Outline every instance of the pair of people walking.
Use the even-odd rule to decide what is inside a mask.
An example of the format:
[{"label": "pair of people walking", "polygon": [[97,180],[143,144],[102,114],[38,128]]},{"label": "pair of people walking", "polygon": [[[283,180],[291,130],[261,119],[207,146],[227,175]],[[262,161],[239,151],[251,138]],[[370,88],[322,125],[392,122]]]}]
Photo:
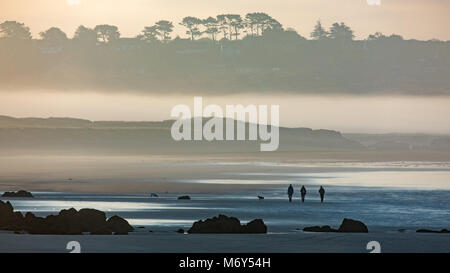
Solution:
[{"label": "pair of people walking", "polygon": [[[294,193],[294,189],[291,183],[290,186],[288,188],[288,194],[289,202],[292,202],[292,197]],[[303,185],[300,190],[302,203],[304,203],[306,195],[307,192],[305,187]],[[323,203],[325,191],[323,187],[321,185],[319,191],[319,192],[321,200],[321,203]]]}]

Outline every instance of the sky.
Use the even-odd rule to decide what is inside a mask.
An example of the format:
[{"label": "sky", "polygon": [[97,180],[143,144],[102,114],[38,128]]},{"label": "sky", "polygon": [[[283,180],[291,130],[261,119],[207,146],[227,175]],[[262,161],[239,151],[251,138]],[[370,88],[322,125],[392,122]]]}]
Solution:
[{"label": "sky", "polygon": [[[369,34],[379,31],[387,34],[396,33],[408,38],[427,40],[435,38],[442,40],[450,40],[450,32],[448,28],[450,24],[450,1],[446,0],[230,0],[226,1],[212,0],[64,0],[0,0],[0,21],[11,20],[21,21],[30,27],[35,37],[40,32],[54,26],[59,27],[71,37],[77,26],[81,24],[92,27],[98,24],[110,24],[117,25],[124,37],[132,37],[137,35],[144,27],[162,19],[172,20],[176,26],[176,34],[185,35],[183,28],[177,24],[185,16],[194,16],[202,18],[224,13],[238,13],[244,15],[249,12],[265,12],[277,19],[286,27],[291,27],[297,30],[302,36],[308,36],[317,20],[321,20],[326,27],[334,22],[341,21],[345,22],[354,29],[357,38],[366,38]],[[381,5],[369,5],[368,2],[377,2]]]}]

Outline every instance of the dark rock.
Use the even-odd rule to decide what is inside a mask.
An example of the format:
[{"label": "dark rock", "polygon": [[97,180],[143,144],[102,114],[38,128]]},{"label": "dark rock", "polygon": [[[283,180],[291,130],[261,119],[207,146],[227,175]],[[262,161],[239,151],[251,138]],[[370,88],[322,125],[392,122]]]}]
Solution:
[{"label": "dark rock", "polygon": [[152,194],[149,196],[154,197],[159,197],[158,194],[154,193],[150,193]]},{"label": "dark rock", "polygon": [[[109,229],[105,228],[103,229],[98,229],[90,231],[89,235],[111,235],[113,234]],[[119,235],[127,235],[125,234],[116,234]]]},{"label": "dark rock", "polygon": [[36,216],[32,213],[31,212],[27,212],[25,215],[24,220],[24,225],[29,226],[36,220]]},{"label": "dark rock", "polygon": [[51,234],[51,231],[50,231],[45,219],[41,217],[36,217],[33,213],[29,212],[27,212],[24,218],[24,230],[26,231],[30,234]]},{"label": "dark rock", "polygon": [[67,235],[82,235],[81,223],[77,219],[60,212],[60,215],[50,215],[44,218],[35,216],[29,212],[25,216],[23,229],[32,234],[44,234]]},{"label": "dark rock", "polygon": [[68,210],[62,210],[57,216],[53,215],[47,216],[45,219],[45,226],[40,228],[45,228],[44,233],[57,234],[63,234],[72,235],[81,234],[84,232],[88,232],[93,235],[111,235],[113,232],[119,234],[128,234],[128,232],[133,230],[131,226],[123,219],[117,216],[112,218],[111,221],[107,222],[105,213],[101,211],[93,209],[82,209],[78,211],[72,208]]},{"label": "dark rock", "polygon": [[339,228],[340,229],[334,229],[327,225],[322,227],[318,226],[305,227],[302,231],[311,232],[332,232],[353,233],[368,233],[368,229],[366,225],[360,221],[344,218]]},{"label": "dark rock", "polygon": [[24,218],[21,212],[14,212],[14,214],[10,228],[14,230],[19,230],[23,229],[24,222]]},{"label": "dark rock", "polygon": [[368,233],[368,229],[366,225],[363,222],[351,219],[344,218],[338,230],[338,232],[351,233]]},{"label": "dark rock", "polygon": [[190,200],[191,199],[190,196],[182,196],[178,197],[178,200]]},{"label": "dark rock", "polygon": [[267,227],[261,219],[257,219],[250,222],[246,225],[241,225],[239,220],[234,217],[229,217],[224,215],[220,215],[217,217],[209,218],[204,221],[201,220],[194,223],[192,227],[188,231],[188,233],[267,233]]},{"label": "dark rock", "polygon": [[184,234],[185,231],[184,230],[180,228],[180,229],[177,230],[177,234],[178,233]]},{"label": "dark rock", "polygon": [[258,196],[259,201],[260,200],[264,200],[264,197],[262,196]]},{"label": "dark rock", "polygon": [[111,217],[107,220],[107,228],[116,235],[127,235],[129,231],[130,232],[134,231],[134,228],[124,219],[116,215]]},{"label": "dark rock", "polygon": [[25,198],[32,198],[33,196],[30,192],[22,190],[20,190],[16,192],[6,192],[1,196],[3,197],[7,197],[14,198],[18,197]]},{"label": "dark rock", "polygon": [[0,229],[18,231],[23,230],[30,234],[43,234],[66,235],[80,235],[84,232],[97,235],[109,235],[113,233],[119,235],[126,234],[134,230],[125,219],[115,215],[106,221],[106,216],[104,212],[93,209],[82,209],[78,211],[73,208],[66,210],[61,210],[58,215],[49,215],[45,218],[41,217],[36,217],[32,212],[27,212],[24,218],[20,212],[14,212],[12,205],[8,202],[4,202],[0,200]]},{"label": "dark rock", "polygon": [[73,208],[66,210],[61,210],[58,215],[56,219],[55,223],[57,226],[56,233],[61,234],[74,235],[78,235],[82,234],[83,230],[83,224],[80,220],[79,215],[77,210]]},{"label": "dark rock", "polygon": [[439,231],[432,230],[426,229],[419,229],[415,231],[418,233],[439,233]]},{"label": "dark rock", "polygon": [[104,233],[108,230],[106,222],[106,215],[104,212],[94,209],[82,209],[78,211],[77,218],[79,222],[80,220],[82,231],[85,232],[90,232],[94,231],[98,233]]},{"label": "dark rock", "polygon": [[323,227],[317,226],[305,227],[303,230],[303,231],[308,232],[337,232],[337,230],[330,227],[331,226],[325,225],[327,226],[321,226]]},{"label": "dark rock", "polygon": [[112,235],[113,233],[108,229],[97,229],[99,230],[94,230],[90,232],[89,231],[89,235]]},{"label": "dark rock", "polygon": [[264,223],[262,219],[255,219],[245,225],[246,232],[244,233],[267,233],[267,227]]},{"label": "dark rock", "polygon": [[61,210],[58,215],[63,218],[73,218],[77,217],[78,213],[77,209],[71,208],[67,210],[65,209]]},{"label": "dark rock", "polygon": [[204,221],[201,220],[194,223],[192,227],[188,231],[188,233],[241,233],[241,226],[240,221],[236,218],[232,217],[228,217],[224,215],[220,215],[217,217],[209,218]]},{"label": "dark rock", "polygon": [[421,229],[416,230],[417,233],[450,233],[450,231],[446,229],[443,229],[439,231],[437,230]]},{"label": "dark rock", "polygon": [[10,202],[8,200],[6,203],[0,200],[0,229],[5,230],[17,230],[22,228],[23,224],[23,217],[21,213],[19,212],[14,212],[14,210]]},{"label": "dark rock", "polygon": [[0,219],[6,217],[10,217],[13,213],[13,208],[10,202],[8,200],[6,203],[0,200],[0,214],[1,218]]}]

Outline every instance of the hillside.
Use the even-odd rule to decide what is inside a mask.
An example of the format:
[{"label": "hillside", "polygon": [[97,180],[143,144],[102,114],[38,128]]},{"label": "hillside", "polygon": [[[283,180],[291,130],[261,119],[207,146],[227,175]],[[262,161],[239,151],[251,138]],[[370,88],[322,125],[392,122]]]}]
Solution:
[{"label": "hillside", "polygon": [[[1,153],[14,154],[31,154],[35,153],[68,154],[164,154],[191,153],[217,153],[240,152],[258,152],[260,147],[260,141],[173,141],[170,130],[173,121],[149,122],[99,121],[93,121],[69,118],[14,118],[0,115],[0,147]],[[328,130],[314,130],[307,128],[290,128],[280,127],[280,145],[278,151],[352,151],[365,149],[360,143],[345,138],[339,132]],[[248,124],[245,125],[248,131]]]}]

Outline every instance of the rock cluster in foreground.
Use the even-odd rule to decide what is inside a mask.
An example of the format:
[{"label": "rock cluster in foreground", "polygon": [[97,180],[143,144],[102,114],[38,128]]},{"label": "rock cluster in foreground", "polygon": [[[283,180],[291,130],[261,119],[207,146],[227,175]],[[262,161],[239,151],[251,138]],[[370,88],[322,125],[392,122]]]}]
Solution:
[{"label": "rock cluster in foreground", "polygon": [[192,227],[188,231],[188,233],[248,233],[267,233],[267,228],[262,219],[256,219],[250,222],[245,225],[241,225],[240,221],[234,217],[229,217],[225,215],[220,215],[216,217],[210,218],[204,221],[201,220],[194,223]]},{"label": "rock cluster in foreground", "polygon": [[34,197],[30,192],[22,190],[20,190],[16,192],[4,192],[2,196],[2,197],[17,198],[15,197],[28,198],[32,198]]},{"label": "rock cluster in foreground", "polygon": [[93,209],[82,209],[78,211],[73,208],[66,210],[61,210],[58,215],[50,215],[46,217],[37,217],[32,213],[28,211],[24,217],[21,212],[15,212],[10,202],[6,202],[0,201],[0,230],[24,231],[30,234],[75,235],[80,235],[86,231],[93,235],[109,235],[113,234],[120,235],[124,235],[134,230],[132,226],[124,219],[118,216],[113,216],[107,220],[105,213],[101,211]]},{"label": "rock cluster in foreground", "polygon": [[363,222],[351,219],[345,218],[344,219],[338,229],[331,228],[330,226],[324,226],[320,227],[320,226],[305,227],[302,231],[311,232],[332,232],[353,233],[368,233],[368,229],[366,225]]}]

